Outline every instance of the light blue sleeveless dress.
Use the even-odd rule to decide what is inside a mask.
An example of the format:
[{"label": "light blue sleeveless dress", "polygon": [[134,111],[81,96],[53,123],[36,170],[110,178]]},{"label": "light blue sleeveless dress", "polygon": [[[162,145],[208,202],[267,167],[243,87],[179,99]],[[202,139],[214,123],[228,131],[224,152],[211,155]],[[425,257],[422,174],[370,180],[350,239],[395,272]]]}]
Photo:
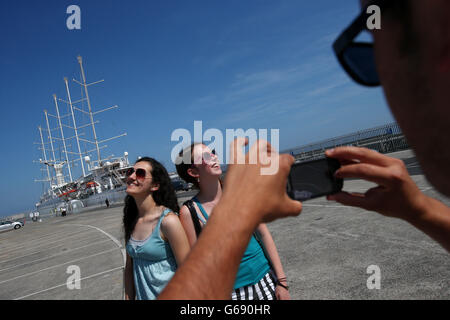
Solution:
[{"label": "light blue sleeveless dress", "polygon": [[126,246],[127,252],[133,260],[133,270],[136,299],[141,300],[151,300],[156,299],[171,279],[176,271],[177,267],[176,261],[169,243],[163,240],[160,235],[160,227],[163,219],[171,210],[166,208],[161,215],[151,235],[146,239],[141,241],[136,240],[131,237]]}]

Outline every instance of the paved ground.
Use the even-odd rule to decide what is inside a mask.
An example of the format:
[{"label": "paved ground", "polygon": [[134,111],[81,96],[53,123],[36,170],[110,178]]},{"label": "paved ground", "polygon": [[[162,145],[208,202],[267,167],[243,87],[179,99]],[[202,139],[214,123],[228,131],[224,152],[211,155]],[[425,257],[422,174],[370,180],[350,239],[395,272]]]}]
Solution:
[{"label": "paved ground", "polygon": [[[301,216],[272,222],[269,226],[278,249],[291,287],[292,299],[450,299],[450,256],[438,245],[426,236],[406,223],[399,220],[386,218],[374,213],[339,205],[320,198],[305,202]],[[122,249],[123,235],[121,224],[122,206],[45,220],[40,223],[28,223],[20,230],[0,233],[0,299],[122,299],[122,275],[124,262]],[[405,160],[418,186],[426,193],[439,199],[450,205],[449,199],[438,194],[422,176],[411,151],[393,154]],[[368,289],[367,280],[372,274],[367,274],[367,268],[375,264],[380,270],[380,289]],[[345,182],[344,189],[354,191],[364,191],[372,185],[362,181],[354,180]],[[69,289],[67,285],[74,275],[74,266],[79,268],[81,280],[79,289]],[[182,195],[180,201],[192,195],[191,191]]]}]

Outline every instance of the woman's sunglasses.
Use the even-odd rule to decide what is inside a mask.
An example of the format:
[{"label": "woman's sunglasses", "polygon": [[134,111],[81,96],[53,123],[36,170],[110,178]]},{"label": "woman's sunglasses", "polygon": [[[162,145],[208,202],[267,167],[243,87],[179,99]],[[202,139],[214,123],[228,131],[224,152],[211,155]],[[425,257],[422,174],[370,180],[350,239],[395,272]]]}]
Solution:
[{"label": "woman's sunglasses", "polygon": [[145,169],[139,168],[135,170],[134,168],[129,168],[126,172],[126,178],[130,177],[134,172],[136,174],[136,179],[144,180],[146,177],[146,173]]},{"label": "woman's sunglasses", "polygon": [[[203,163],[207,164],[211,161],[216,154],[216,152],[214,148],[211,152],[208,152],[206,151],[202,153],[202,165]],[[195,163],[195,162],[190,165],[193,166],[195,164],[201,164],[199,163]]]},{"label": "woman's sunglasses", "polygon": [[213,158],[216,154],[216,152],[214,148],[211,152],[203,152],[202,157],[202,161],[206,162],[204,163],[209,163]]}]

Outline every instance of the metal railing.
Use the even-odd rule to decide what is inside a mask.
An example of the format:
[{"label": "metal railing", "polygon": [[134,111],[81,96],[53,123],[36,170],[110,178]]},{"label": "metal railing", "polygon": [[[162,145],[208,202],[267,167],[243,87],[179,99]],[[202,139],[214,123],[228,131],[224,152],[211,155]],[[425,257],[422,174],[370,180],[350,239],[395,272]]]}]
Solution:
[{"label": "metal railing", "polygon": [[396,122],[381,126],[360,131],[337,137],[316,142],[282,151],[282,153],[289,153],[293,155],[298,163],[299,162],[323,158],[325,150],[341,146],[352,146],[365,147],[383,153],[388,153],[408,149],[409,146],[398,124]]}]

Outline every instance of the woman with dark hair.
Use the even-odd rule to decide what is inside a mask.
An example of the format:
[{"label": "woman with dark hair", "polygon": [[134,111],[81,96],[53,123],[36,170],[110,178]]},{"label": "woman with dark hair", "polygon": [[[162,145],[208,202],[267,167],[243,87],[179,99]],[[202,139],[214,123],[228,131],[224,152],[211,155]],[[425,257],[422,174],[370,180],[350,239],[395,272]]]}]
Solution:
[{"label": "woman with dark hair", "polygon": [[185,233],[177,215],[179,208],[176,195],[169,176],[165,168],[158,161],[148,157],[143,157],[138,160],[133,167],[127,171],[127,185],[123,220],[127,257],[124,275],[125,291],[125,298],[143,300],[156,299],[172,277],[176,269],[186,257],[189,251],[189,244]]},{"label": "woman with dark hair", "polygon": [[[191,182],[199,189],[199,193],[189,201],[185,202],[180,211],[180,220],[186,232],[191,248],[195,243],[203,227],[207,222],[210,214],[222,195],[222,183],[220,179],[222,171],[214,150],[211,151],[208,147],[201,143],[195,143],[180,152],[176,167],[178,175],[187,182]],[[276,247],[269,230],[265,224],[260,224],[255,231],[241,260],[234,286],[234,290],[231,294],[232,300],[272,300],[276,299],[283,300],[290,300],[286,278]]]}]

